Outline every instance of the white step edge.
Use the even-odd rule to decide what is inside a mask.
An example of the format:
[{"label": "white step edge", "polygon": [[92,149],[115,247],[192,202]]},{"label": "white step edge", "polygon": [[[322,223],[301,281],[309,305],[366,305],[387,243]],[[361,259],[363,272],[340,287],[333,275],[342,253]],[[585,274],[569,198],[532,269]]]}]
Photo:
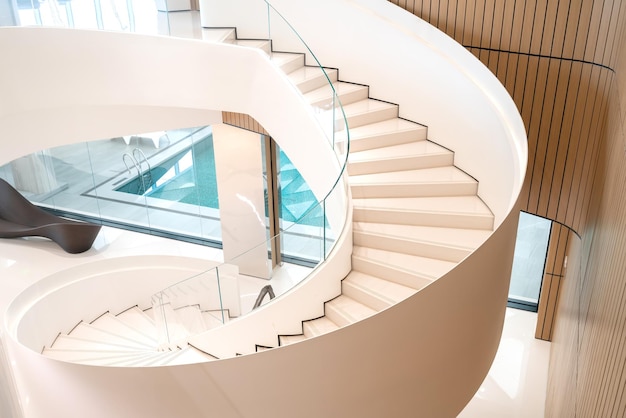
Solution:
[{"label": "white step edge", "polygon": [[364,319],[375,314],[375,310],[352,299],[345,295],[341,295],[330,301],[325,303],[325,316],[340,327],[346,326]]},{"label": "white step edge", "polygon": [[416,293],[416,290],[405,286],[357,271],[352,271],[342,282],[342,294],[343,294],[377,311],[380,311],[394,305]]}]

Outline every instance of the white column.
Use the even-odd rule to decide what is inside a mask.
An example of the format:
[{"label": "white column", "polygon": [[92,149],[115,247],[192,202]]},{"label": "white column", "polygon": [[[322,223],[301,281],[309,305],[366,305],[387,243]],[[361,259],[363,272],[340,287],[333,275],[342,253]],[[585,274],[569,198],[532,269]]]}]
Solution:
[{"label": "white column", "polygon": [[239,266],[239,273],[256,277],[269,279],[270,273],[267,245],[263,173],[260,134],[223,124],[213,125],[213,138],[223,246],[224,261]]}]

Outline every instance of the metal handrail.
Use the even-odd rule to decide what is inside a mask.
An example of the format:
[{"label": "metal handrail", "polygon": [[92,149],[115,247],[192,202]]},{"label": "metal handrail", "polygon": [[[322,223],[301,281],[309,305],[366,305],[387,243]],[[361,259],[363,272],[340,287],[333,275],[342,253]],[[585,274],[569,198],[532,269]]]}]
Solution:
[{"label": "metal handrail", "polygon": [[270,300],[274,298],[275,298],[275,294],[271,285],[266,285],[261,289],[259,294],[253,306],[252,310],[258,308],[261,304],[265,296],[269,294],[270,298]]}]

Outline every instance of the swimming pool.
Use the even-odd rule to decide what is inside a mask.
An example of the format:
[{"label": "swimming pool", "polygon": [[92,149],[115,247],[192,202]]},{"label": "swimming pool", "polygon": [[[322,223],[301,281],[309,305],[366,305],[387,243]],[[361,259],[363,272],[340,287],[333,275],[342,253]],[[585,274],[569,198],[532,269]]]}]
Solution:
[{"label": "swimming pool", "polygon": [[[211,208],[219,209],[213,142],[212,135],[209,134],[186,149],[178,153],[148,170],[144,162],[142,175],[134,178],[115,189],[116,191]],[[279,153],[279,172],[281,219],[288,222],[299,222],[305,225],[316,226],[324,226],[324,217],[315,197],[304,179],[282,150]],[[267,215],[267,189],[266,192],[266,217]]]}]

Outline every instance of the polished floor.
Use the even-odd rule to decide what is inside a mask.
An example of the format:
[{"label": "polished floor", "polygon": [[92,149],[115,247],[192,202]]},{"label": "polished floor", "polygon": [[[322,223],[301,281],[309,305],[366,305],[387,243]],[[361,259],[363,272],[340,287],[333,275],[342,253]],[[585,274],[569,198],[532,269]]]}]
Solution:
[{"label": "polished floor", "polygon": [[496,357],[487,377],[474,397],[458,418],[543,418],[547,380],[548,365],[550,354],[550,342],[534,339],[537,314],[517,309],[507,308],[503,332],[499,348]]}]

